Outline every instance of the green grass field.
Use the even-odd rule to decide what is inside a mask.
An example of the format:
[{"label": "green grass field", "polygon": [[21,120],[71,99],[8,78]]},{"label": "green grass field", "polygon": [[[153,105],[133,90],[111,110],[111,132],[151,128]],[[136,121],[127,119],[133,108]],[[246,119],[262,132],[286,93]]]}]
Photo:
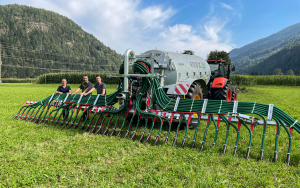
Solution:
[{"label": "green grass field", "polygon": [[[300,186],[299,170],[300,154],[300,135],[294,131],[290,167],[285,164],[288,142],[287,134],[282,129],[279,141],[278,163],[272,163],[273,157],[275,137],[275,127],[268,125],[264,157],[263,161],[258,161],[262,135],[262,126],[255,128],[250,158],[245,160],[248,138],[247,130],[242,129],[237,156],[232,156],[236,134],[231,128],[227,151],[225,155],[221,153],[225,137],[225,126],[221,123],[216,147],[212,151],[211,146],[214,136],[214,127],[210,127],[204,151],[200,153],[199,150],[205,127],[204,121],[200,126],[195,150],[189,149],[191,142],[191,133],[184,149],[180,148],[183,135],[183,131],[179,132],[179,137],[176,148],[171,146],[175,133],[174,129],[166,146],[161,143],[166,133],[165,128],[158,146],[141,143],[128,139],[98,135],[91,135],[80,130],[68,130],[63,127],[12,120],[13,117],[26,100],[40,100],[52,94],[56,89],[58,85],[16,84],[1,84],[0,90],[0,186],[5,187],[18,187],[22,186],[31,187],[96,187],[114,187],[118,186],[125,187],[226,187],[230,186],[251,187],[296,187]],[[280,108],[296,119],[300,120],[300,100],[299,95],[300,87],[268,86],[249,87],[238,95],[238,100],[265,103],[271,103]],[[114,92],[116,85],[109,85],[108,94]],[[158,131],[157,126],[152,135],[151,144],[155,136]],[[71,85],[73,91],[79,85]]]}]

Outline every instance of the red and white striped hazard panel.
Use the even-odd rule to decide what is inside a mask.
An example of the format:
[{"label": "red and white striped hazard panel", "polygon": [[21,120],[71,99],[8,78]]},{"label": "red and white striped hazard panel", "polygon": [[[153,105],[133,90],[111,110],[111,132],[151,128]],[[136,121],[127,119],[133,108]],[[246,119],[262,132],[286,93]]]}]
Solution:
[{"label": "red and white striped hazard panel", "polygon": [[186,94],[189,88],[189,84],[178,84],[175,88],[176,95],[177,94],[184,94],[182,95]]}]

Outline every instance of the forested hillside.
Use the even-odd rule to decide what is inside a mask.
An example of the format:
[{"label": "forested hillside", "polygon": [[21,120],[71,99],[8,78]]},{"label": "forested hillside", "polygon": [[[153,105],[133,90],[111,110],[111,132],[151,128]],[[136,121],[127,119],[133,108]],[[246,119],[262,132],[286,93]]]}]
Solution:
[{"label": "forested hillside", "polygon": [[[291,46],[300,42],[300,23],[293,25],[282,30],[270,36],[256,41],[252,43],[238,49],[234,49],[230,52],[230,56],[232,60],[236,67],[236,71],[242,73],[249,73],[253,70],[252,67],[262,62],[268,58],[279,52],[287,47]],[[272,70],[259,70],[262,72],[272,72],[273,74],[274,69]],[[289,71],[292,68],[287,68]]]},{"label": "forested hillside", "polygon": [[275,69],[276,69],[280,68],[283,74],[286,74],[289,70],[293,70],[294,74],[299,75],[300,73],[300,42],[299,42],[284,48],[275,54],[267,58],[260,63],[254,66],[249,69],[249,72],[258,72],[264,74],[273,74]]},{"label": "forested hillside", "polygon": [[92,35],[86,32],[77,24],[68,18],[54,12],[27,6],[14,4],[15,5],[8,5],[0,6],[0,40],[2,47],[2,78],[25,78],[27,77],[34,78],[41,74],[52,72],[58,72],[68,70],[84,71],[111,72],[117,71],[119,66],[122,62],[122,56],[106,46]]}]

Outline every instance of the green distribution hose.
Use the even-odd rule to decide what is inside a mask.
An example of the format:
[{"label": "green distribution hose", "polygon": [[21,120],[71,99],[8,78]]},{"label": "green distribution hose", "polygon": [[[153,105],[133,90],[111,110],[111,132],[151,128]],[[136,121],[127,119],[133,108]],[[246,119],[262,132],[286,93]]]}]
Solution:
[{"label": "green distribution hose", "polygon": [[[269,105],[262,104],[258,103],[244,102],[239,102],[238,104],[237,113],[244,114],[255,114],[259,116],[263,119],[264,123],[261,148],[260,159],[262,159],[263,155],[264,148],[265,138],[267,127],[267,122],[264,116],[267,116],[268,114]],[[169,98],[163,90],[159,83],[158,79],[154,78],[148,78],[151,84],[154,97],[154,100],[163,111],[173,111],[176,103],[176,99]],[[292,138],[286,126],[286,125],[300,133],[300,123],[295,120],[290,116],[280,109],[274,106],[272,117],[274,120],[279,119],[280,124],[276,126],[283,126],[288,134],[289,138]],[[225,114],[233,111],[234,102],[221,101],[215,100],[208,100],[207,107],[204,112],[206,113]],[[203,106],[204,100],[180,99],[177,110],[179,112],[201,112]],[[134,71],[140,74],[150,74],[149,69],[140,68],[143,66],[138,66],[135,64],[146,65],[144,64],[150,65],[143,60],[137,60],[134,65],[135,70]],[[248,129],[250,137],[248,149],[247,154],[247,158],[249,155],[252,138],[252,132],[248,126],[247,127],[241,119],[239,123],[243,125]],[[236,150],[239,138],[239,129],[233,123],[229,122],[228,119],[222,116],[223,120],[227,119],[225,122],[231,125],[236,129],[237,133],[237,137],[235,149]],[[291,146],[292,142],[290,139],[288,153],[288,164],[289,160]],[[275,154],[277,151],[278,137],[275,146]],[[215,144],[218,129],[216,129],[216,134],[214,142]],[[276,137],[280,136],[278,130]],[[203,145],[204,145],[205,137],[204,135]],[[138,98],[136,103],[139,101]],[[145,85],[143,81],[143,86]]]}]

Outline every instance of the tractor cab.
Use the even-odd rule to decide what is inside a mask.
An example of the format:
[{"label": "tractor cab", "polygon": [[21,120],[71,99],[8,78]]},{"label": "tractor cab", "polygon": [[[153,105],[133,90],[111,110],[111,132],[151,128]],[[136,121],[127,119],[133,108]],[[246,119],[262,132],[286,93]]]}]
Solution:
[{"label": "tractor cab", "polygon": [[211,71],[211,79],[212,79],[216,78],[221,77],[229,79],[230,77],[230,67],[231,63],[227,63],[225,60],[219,59],[221,60],[207,60],[208,65],[209,64]]},{"label": "tractor cab", "polygon": [[231,86],[230,79],[230,71],[234,71],[235,67],[230,63],[228,63],[224,60],[220,59],[221,60],[207,60],[208,65],[209,64],[211,71],[211,75],[208,85],[207,83],[208,93],[209,94],[208,98],[212,99],[221,100],[225,100],[230,101],[234,100],[235,93],[235,89],[236,90],[234,86]]}]

